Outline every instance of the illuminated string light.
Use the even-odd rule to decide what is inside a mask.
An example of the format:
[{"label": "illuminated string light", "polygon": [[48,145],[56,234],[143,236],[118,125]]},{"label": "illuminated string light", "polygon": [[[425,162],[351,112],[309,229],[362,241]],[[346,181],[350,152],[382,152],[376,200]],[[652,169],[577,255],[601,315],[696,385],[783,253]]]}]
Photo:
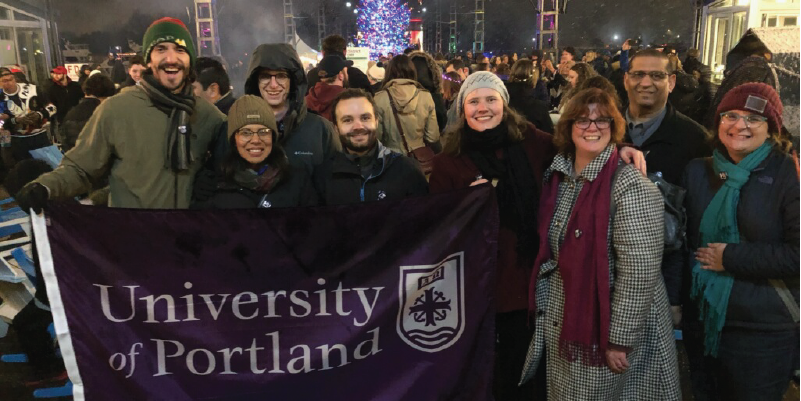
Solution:
[{"label": "illuminated string light", "polygon": [[405,4],[401,4],[399,0],[363,0],[360,7],[357,22],[359,30],[358,42],[360,47],[369,47],[371,59],[377,59],[379,54],[386,54],[390,52],[397,54],[401,53],[408,46],[409,40],[407,34],[411,11]]}]

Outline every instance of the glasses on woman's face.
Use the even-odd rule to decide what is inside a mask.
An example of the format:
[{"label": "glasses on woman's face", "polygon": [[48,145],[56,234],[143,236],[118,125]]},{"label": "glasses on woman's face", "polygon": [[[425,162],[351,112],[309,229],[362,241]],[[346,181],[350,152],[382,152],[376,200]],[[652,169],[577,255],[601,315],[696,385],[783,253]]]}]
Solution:
[{"label": "glasses on woman's face", "polygon": [[238,137],[246,141],[247,142],[251,140],[256,134],[259,139],[263,141],[271,136],[271,129],[267,128],[262,128],[255,131],[248,129],[243,128],[238,130],[237,133]]},{"label": "glasses on woman's face", "polygon": [[607,129],[611,126],[612,118],[608,117],[603,117],[595,119],[590,119],[585,117],[581,117],[574,120],[574,125],[578,128],[584,130],[588,129],[593,122],[598,129]]},{"label": "glasses on woman's face", "polygon": [[745,123],[747,128],[757,128],[763,125],[767,120],[767,118],[763,116],[751,114],[743,115],[733,112],[725,112],[720,114],[721,119],[721,123],[724,123],[728,125],[734,125],[742,118]]}]

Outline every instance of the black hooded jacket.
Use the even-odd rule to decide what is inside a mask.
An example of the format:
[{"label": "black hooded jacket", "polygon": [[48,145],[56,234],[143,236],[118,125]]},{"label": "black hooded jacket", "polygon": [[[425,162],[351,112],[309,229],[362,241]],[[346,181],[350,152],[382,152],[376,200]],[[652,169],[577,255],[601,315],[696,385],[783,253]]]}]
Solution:
[{"label": "black hooded jacket", "polygon": [[283,119],[278,122],[280,134],[280,141],[284,148],[290,163],[296,166],[305,168],[307,172],[311,175],[316,167],[331,157],[333,153],[342,148],[335,134],[333,125],[322,117],[308,112],[305,102],[305,95],[307,91],[306,76],[301,62],[295,50],[289,44],[262,44],[255,49],[249,62],[247,77],[245,84],[245,94],[261,96],[258,85],[258,74],[261,69],[280,70],[287,71],[290,76],[290,92],[288,96],[289,109]]},{"label": "black hooded jacket", "polygon": [[711,99],[708,93],[708,88],[700,83],[695,77],[680,70],[675,71],[676,79],[676,84],[673,90],[669,95],[669,100],[676,110],[700,124],[703,120],[704,116],[707,111]]},{"label": "black hooded jacket", "polygon": [[554,126],[549,113],[549,105],[546,103],[536,98],[536,89],[527,82],[509,82],[505,84],[509,95],[509,106],[525,116],[525,118],[539,129],[550,134],[554,134]]},{"label": "black hooded jacket", "polygon": [[736,46],[729,52],[726,58],[726,69],[724,73],[724,78],[714,96],[705,118],[705,126],[711,127],[714,123],[718,106],[728,91],[742,84],[752,82],[765,83],[777,89],[778,79],[774,68],[763,55],[771,52],[754,32],[749,30],[740,40]]}]

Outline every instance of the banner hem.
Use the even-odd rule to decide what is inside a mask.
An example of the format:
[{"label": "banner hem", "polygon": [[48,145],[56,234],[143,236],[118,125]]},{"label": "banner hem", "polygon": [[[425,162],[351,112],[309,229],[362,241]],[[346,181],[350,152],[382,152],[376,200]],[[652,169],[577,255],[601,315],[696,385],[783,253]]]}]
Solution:
[{"label": "banner hem", "polygon": [[38,215],[31,211],[32,228],[36,245],[41,271],[44,279],[52,313],[56,335],[68,375],[73,385],[73,397],[75,401],[84,401],[84,390],[67,321],[66,312],[62,301],[54,266],[44,214]]}]

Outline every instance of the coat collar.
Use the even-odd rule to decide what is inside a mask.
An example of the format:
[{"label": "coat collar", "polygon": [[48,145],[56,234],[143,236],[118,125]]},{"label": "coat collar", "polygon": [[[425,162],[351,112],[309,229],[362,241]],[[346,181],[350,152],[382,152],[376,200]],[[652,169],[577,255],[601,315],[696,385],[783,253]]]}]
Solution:
[{"label": "coat collar", "polygon": [[[379,141],[376,142],[377,149],[375,153],[376,162],[373,167],[375,177],[381,174],[390,163],[393,160],[401,154],[393,152]],[[355,162],[349,159],[344,151],[335,153],[332,165],[332,172],[335,174],[339,173],[361,175],[359,167]]]},{"label": "coat collar", "polygon": [[[669,101],[668,101],[665,108],[666,112],[665,115],[656,131],[640,146],[644,147],[656,142],[666,142],[674,144],[679,144],[683,141],[678,134],[674,131],[673,123],[676,117],[676,111]],[[628,131],[628,125],[626,128],[625,142],[632,143],[630,135]]]}]

